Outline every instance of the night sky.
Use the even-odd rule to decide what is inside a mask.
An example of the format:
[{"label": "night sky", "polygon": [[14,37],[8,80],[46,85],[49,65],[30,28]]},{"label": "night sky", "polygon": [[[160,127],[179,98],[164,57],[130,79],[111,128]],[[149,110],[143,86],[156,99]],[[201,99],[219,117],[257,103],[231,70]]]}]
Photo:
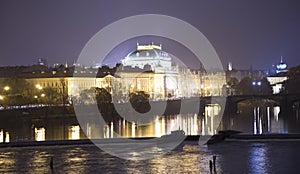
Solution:
[{"label": "night sky", "polygon": [[[290,67],[300,64],[300,1],[294,0],[252,0],[246,1],[242,0],[208,1],[191,0],[187,1],[168,0],[162,1],[144,0],[79,1],[75,0],[35,1],[21,1],[1,0],[0,5],[0,65],[29,65],[37,62],[38,58],[47,59],[49,64],[60,63],[73,63],[78,57],[83,47],[91,37],[105,26],[121,18],[141,14],[162,14],[172,16],[187,21],[201,31],[208,39],[216,50],[224,66],[230,61],[235,68],[248,70],[251,65],[255,69],[268,69],[271,65],[279,62],[281,55]],[[113,65],[125,56],[130,51],[135,49],[137,40],[142,43],[147,42],[163,43],[164,50],[173,54],[179,55],[187,59],[189,52],[184,56],[184,50],[180,52],[176,45],[159,38],[146,37],[141,39],[136,38],[124,43],[110,55],[104,63]]]}]

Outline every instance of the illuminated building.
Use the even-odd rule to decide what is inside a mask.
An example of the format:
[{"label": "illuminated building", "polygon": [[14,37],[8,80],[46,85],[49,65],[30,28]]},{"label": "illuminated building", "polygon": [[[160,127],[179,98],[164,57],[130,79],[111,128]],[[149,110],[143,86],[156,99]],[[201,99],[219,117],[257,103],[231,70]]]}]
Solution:
[{"label": "illuminated building", "polygon": [[273,91],[273,94],[277,94],[280,93],[283,87],[283,82],[287,80],[288,79],[287,76],[283,75],[285,76],[278,75],[275,75],[267,77],[267,79],[272,87]]},{"label": "illuminated building", "polygon": [[287,67],[288,67],[286,63],[284,63],[283,58],[281,55],[281,59],[279,64],[277,65],[276,66],[276,73],[285,72],[287,72]]},{"label": "illuminated building", "polygon": [[[225,83],[225,75],[221,73],[209,74],[199,70],[193,71],[187,68],[183,68],[178,66],[172,66],[172,60],[168,53],[162,51],[162,45],[158,46],[153,44],[149,45],[137,45],[137,50],[130,53],[122,60],[123,66],[120,67],[117,74],[120,78],[119,84],[121,84],[120,90],[125,94],[134,91],[145,91],[149,93],[151,98],[155,99],[159,99],[172,97],[173,98],[190,97],[204,95],[220,95],[222,87]],[[136,71],[129,68],[138,68],[142,71]]]},{"label": "illuminated building", "polygon": [[167,68],[171,68],[171,58],[167,52],[162,51],[162,47],[161,45],[159,46],[153,44],[153,43],[150,45],[141,45],[137,44],[137,50],[129,53],[122,61],[123,66],[127,66],[136,67],[143,69],[145,65],[147,65],[151,66],[151,69],[154,70],[158,67]]},{"label": "illuminated building", "polygon": [[[78,66],[58,65],[52,68],[39,63],[28,67],[0,68],[0,72],[9,70],[9,76],[3,73],[2,78],[7,79],[11,77],[21,78],[32,84],[33,98],[39,100],[40,97],[47,98],[47,93],[42,93],[45,89],[50,88],[56,91],[60,96],[60,102],[67,102],[74,98],[79,98],[82,92],[95,87],[107,89],[112,95],[113,99],[123,102],[127,101],[129,93],[136,91],[144,91],[149,94],[152,100],[171,98],[187,98],[197,96],[215,96],[222,95],[222,88],[225,83],[225,73],[221,72],[207,73],[203,70],[193,70],[176,65],[172,65],[172,59],[169,54],[163,51],[161,45],[149,44],[151,45],[137,45],[137,49],[126,56],[122,61],[122,63],[112,68],[105,66],[98,68]],[[0,93],[2,101],[6,97]],[[10,89],[7,87],[3,86],[3,89]]]},{"label": "illuminated building", "polygon": [[276,66],[276,72],[277,74],[272,75],[268,77],[267,78],[267,79],[272,87],[273,91],[273,94],[277,94],[280,93],[283,87],[283,83],[288,79],[287,74],[287,67],[288,67],[286,63],[285,64],[281,55],[281,59],[279,64],[277,65]]},{"label": "illuminated building", "polygon": [[232,65],[232,63],[230,61],[228,64],[228,69],[226,70],[231,71],[233,70]]}]

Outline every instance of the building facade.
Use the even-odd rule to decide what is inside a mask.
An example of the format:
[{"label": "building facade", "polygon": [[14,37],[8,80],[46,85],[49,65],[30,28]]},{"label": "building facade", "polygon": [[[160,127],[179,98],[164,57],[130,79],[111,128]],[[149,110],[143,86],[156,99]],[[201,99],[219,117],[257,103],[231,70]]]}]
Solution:
[{"label": "building facade", "polygon": [[[44,91],[49,88],[58,93],[59,101],[63,102],[67,102],[75,98],[81,98],[81,94],[92,88],[105,88],[112,96],[116,101],[123,102],[128,101],[129,94],[135,91],[144,91],[149,94],[151,100],[186,98],[201,96],[217,96],[224,95],[224,87],[226,87],[226,79],[229,74],[223,71],[219,71],[208,73],[202,70],[193,70],[173,64],[172,59],[167,52],[162,51],[162,46],[152,44],[148,45],[137,45],[137,49],[129,54],[122,60],[122,64],[119,64],[112,68],[105,66],[98,68],[62,65],[51,68],[39,64],[28,67],[16,67],[14,72],[11,68],[11,77],[1,77],[5,79],[13,77],[26,80],[32,87],[32,97],[38,99],[42,97],[47,98],[48,94]],[[9,84],[1,83],[1,88]]]}]

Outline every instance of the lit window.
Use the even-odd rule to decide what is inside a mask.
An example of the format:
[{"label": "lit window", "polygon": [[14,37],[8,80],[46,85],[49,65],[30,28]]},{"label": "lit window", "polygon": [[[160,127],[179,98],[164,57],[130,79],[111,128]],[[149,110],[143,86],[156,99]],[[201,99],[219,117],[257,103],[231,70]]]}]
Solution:
[{"label": "lit window", "polygon": [[77,124],[77,126],[70,126],[69,129],[69,139],[73,140],[80,139],[80,128]]},{"label": "lit window", "polygon": [[4,141],[4,133],[2,129],[0,132],[0,143],[3,143]]},{"label": "lit window", "polygon": [[43,128],[35,128],[35,140],[38,141],[45,141],[45,128],[41,127]]},{"label": "lit window", "polygon": [[6,132],[5,135],[5,141],[6,143],[10,142],[10,137],[9,132]]}]

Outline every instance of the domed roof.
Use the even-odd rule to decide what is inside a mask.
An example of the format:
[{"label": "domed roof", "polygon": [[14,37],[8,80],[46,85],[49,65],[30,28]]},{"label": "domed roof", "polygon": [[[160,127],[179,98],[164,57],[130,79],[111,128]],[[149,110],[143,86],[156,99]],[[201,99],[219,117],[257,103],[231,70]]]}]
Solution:
[{"label": "domed roof", "polygon": [[169,54],[163,51],[156,49],[139,49],[141,50],[137,50],[129,53],[126,57],[129,58],[136,58],[140,57],[147,58],[147,57],[152,58],[156,58],[158,57],[163,58],[167,58],[171,59],[170,58]]},{"label": "domed roof", "polygon": [[277,65],[277,69],[279,70],[283,70],[287,69],[287,64],[283,63],[281,63]]},{"label": "domed roof", "polygon": [[122,60],[122,64],[125,66],[138,67],[142,69],[146,65],[150,65],[152,70],[153,70],[157,67],[167,68],[171,68],[172,64],[172,62],[171,58],[168,53],[165,52],[161,50],[161,45],[159,46],[152,44],[150,45],[137,45],[137,50],[131,52]]},{"label": "domed roof", "polygon": [[277,65],[276,66],[276,71],[277,73],[282,72],[283,72],[287,71],[287,67],[288,67],[286,63],[284,63],[283,59],[281,56],[281,60],[279,64]]}]

